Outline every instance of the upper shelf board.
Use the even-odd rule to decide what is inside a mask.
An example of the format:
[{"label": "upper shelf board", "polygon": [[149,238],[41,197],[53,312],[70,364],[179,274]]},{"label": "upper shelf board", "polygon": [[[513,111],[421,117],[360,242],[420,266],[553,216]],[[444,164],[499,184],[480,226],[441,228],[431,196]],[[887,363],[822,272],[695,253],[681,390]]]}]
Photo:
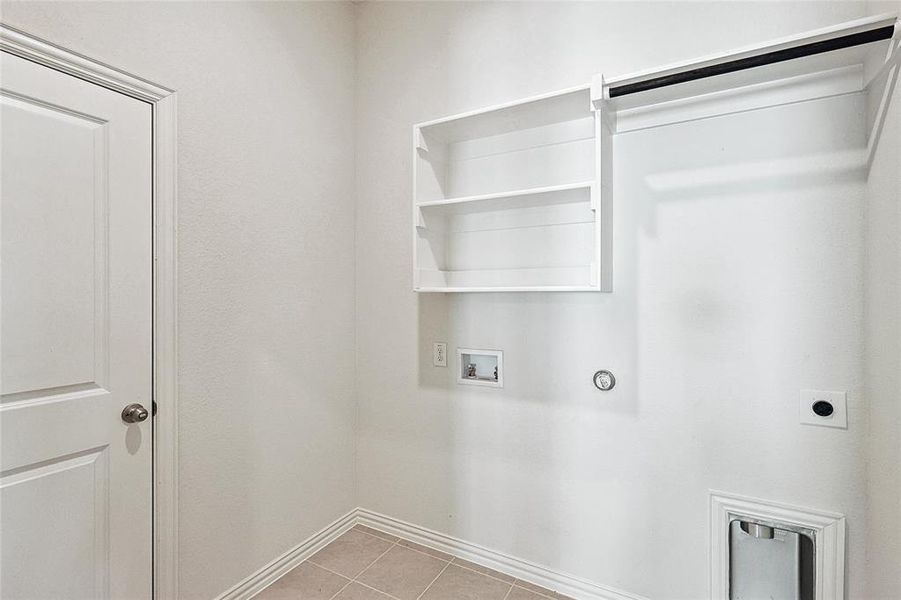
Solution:
[{"label": "upper shelf board", "polygon": [[418,203],[418,208],[440,209],[446,214],[455,214],[478,211],[488,211],[506,207],[521,207],[549,205],[571,202],[589,198],[594,181],[576,183],[487,194],[453,198],[449,199],[423,202]]},{"label": "upper shelf board", "polygon": [[847,81],[849,70],[854,70],[855,82],[842,88],[844,92],[864,90],[887,60],[899,35],[897,14],[869,17],[701,58],[611,78],[596,76],[592,89],[592,99],[596,107],[603,103],[613,112],[663,104],[669,102],[769,83],[789,80],[818,73],[842,74]]},{"label": "upper shelf board", "polygon": [[422,135],[439,142],[450,143],[499,135],[513,131],[527,129],[590,117],[592,113],[590,86],[580,86],[524,99],[421,123],[414,126]]},{"label": "upper shelf board", "polygon": [[[714,54],[704,57],[675,63],[606,79],[604,83],[606,98],[611,98],[610,89],[620,89],[687,72],[696,71],[756,57],[776,53],[794,48],[888,28],[894,28],[897,35],[898,14],[885,14],[876,16],[868,17],[740,48],[732,51]],[[883,47],[887,49],[887,41]]]}]

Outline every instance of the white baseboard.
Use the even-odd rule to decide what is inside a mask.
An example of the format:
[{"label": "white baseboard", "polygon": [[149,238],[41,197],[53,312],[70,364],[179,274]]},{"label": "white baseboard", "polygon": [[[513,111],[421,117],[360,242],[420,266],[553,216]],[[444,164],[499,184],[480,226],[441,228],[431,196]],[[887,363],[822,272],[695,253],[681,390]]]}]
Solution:
[{"label": "white baseboard", "polygon": [[579,600],[648,600],[643,597],[598,584],[517,558],[450,536],[361,508],[355,511],[356,522],[459,557],[545,588]]},{"label": "white baseboard", "polygon": [[648,600],[644,597],[600,585],[520,559],[456,538],[362,508],[357,508],[334,522],[259,570],[219,596],[216,600],[246,600],[258,593],[358,523],[461,558],[579,600]]},{"label": "white baseboard", "polygon": [[337,538],[355,525],[357,510],[353,510],[335,521],[326,527],[240,582],[219,596],[215,600],[242,600],[249,599]]}]

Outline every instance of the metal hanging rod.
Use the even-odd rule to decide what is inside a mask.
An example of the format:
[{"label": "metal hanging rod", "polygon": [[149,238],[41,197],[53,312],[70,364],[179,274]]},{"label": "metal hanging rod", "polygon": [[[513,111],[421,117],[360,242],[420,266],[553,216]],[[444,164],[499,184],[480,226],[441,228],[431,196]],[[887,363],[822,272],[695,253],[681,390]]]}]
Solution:
[{"label": "metal hanging rod", "polygon": [[894,33],[894,24],[851,34],[773,51],[758,55],[731,60],[716,64],[696,68],[611,87],[608,96],[612,98],[734,72],[861,45],[891,39]]}]

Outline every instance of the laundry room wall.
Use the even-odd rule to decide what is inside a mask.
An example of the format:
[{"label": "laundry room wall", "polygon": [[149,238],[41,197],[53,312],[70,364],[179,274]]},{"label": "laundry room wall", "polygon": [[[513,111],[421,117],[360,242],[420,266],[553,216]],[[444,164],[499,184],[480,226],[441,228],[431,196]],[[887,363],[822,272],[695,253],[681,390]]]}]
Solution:
[{"label": "laundry room wall", "polygon": [[179,518],[180,597],[206,599],[217,596],[353,508],[354,391],[354,231],[353,134],[354,16],[349,3],[253,2],[28,2],[3,2],[2,22],[178,91]]},{"label": "laundry room wall", "polygon": [[[357,7],[357,288],[358,498],[365,507],[624,591],[652,598],[699,598],[708,596],[708,491],[713,489],[843,513],[848,516],[848,597],[865,597],[868,421],[864,375],[865,174],[841,167],[840,155],[864,147],[865,107],[861,96],[849,96],[625,134],[615,140],[613,185],[614,293],[417,294],[412,292],[411,192],[411,126],[418,122],[587,83],[596,72],[611,76],[693,58],[857,18],[869,10],[863,3],[479,3],[360,3]],[[455,385],[453,368],[432,367],[432,342],[447,342],[452,366],[455,347],[504,350],[505,384],[502,390]],[[842,431],[799,424],[799,389],[847,390],[850,427]],[[590,376],[603,367],[616,373],[617,388],[604,394],[593,387]]]}]

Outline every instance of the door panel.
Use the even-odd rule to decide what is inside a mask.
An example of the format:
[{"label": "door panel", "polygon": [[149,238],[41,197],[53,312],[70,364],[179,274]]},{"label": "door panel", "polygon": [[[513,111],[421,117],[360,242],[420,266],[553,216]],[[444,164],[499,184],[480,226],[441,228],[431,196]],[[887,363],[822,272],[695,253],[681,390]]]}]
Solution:
[{"label": "door panel", "polygon": [[[11,566],[23,572],[10,572],[4,569],[3,598],[93,598],[103,596],[109,575],[106,557],[109,553],[106,517],[108,513],[108,446],[28,466],[4,477],[2,527],[5,546],[13,547],[24,560],[12,561]],[[15,519],[16,515],[27,514],[35,505],[42,508],[42,520]],[[53,575],[40,578],[31,577],[30,563],[40,563],[45,573]]]},{"label": "door panel", "polygon": [[120,417],[123,407],[135,402],[152,407],[151,105],[6,53],[0,53],[0,299],[0,526],[0,597],[14,598],[150,598],[152,565],[152,422],[125,424]]},{"label": "door panel", "polygon": [[[87,116],[71,114],[26,98],[18,98],[5,94],[2,100],[3,139],[17,146],[3,154],[2,174],[4,202],[3,209],[3,290],[11,292],[3,295],[4,339],[17,341],[4,349],[2,367],[2,392],[5,402],[14,398],[13,394],[86,384],[104,385],[107,358],[106,310],[108,291],[106,283],[108,207],[105,182],[109,175],[106,150],[106,123]],[[19,176],[40,167],[42,176]],[[53,302],[52,298],[65,298],[65,302]]]}]

